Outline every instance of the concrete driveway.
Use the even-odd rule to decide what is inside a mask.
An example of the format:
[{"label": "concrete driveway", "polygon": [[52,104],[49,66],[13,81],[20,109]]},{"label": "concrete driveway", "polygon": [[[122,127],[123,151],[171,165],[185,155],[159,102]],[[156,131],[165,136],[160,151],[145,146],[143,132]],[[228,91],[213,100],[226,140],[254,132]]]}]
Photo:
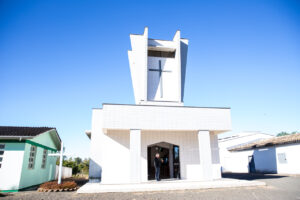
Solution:
[{"label": "concrete driveway", "polygon": [[121,193],[87,194],[77,194],[76,192],[44,193],[33,191],[28,191],[6,194],[0,199],[28,199],[32,200],[43,199],[100,199],[102,200],[119,199],[137,200],[142,199],[168,199],[172,200],[193,199],[219,199],[242,200],[250,200],[257,199],[266,200],[270,199],[275,200],[300,200],[300,176],[260,175],[238,174],[224,174],[223,178],[234,178],[246,180],[259,180],[267,183],[267,186],[246,187],[240,188],[234,188],[199,190],[187,190],[163,192],[151,192],[129,193]]}]

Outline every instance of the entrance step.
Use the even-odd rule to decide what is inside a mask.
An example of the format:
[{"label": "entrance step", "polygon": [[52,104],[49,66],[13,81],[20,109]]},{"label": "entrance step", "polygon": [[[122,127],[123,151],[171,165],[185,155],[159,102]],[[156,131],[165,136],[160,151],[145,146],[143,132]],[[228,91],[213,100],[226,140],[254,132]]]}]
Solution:
[{"label": "entrance step", "polygon": [[196,181],[178,180],[172,181],[172,180],[156,182],[157,181],[152,181],[144,183],[136,184],[110,184],[92,183],[88,183],[81,187],[76,193],[97,193],[120,192],[140,192],[163,191],[175,190],[198,189],[207,189],[218,188],[239,187],[262,186],[266,186],[266,183],[258,181],[237,180],[235,179],[218,179],[220,180],[208,181]]}]

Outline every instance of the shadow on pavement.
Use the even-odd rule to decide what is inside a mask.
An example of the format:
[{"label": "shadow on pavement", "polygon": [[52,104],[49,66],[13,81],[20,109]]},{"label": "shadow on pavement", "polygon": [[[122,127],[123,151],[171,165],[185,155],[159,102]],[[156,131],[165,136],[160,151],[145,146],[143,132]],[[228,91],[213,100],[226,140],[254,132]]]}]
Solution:
[{"label": "shadow on pavement", "polygon": [[75,181],[78,187],[79,186],[80,187],[85,184],[89,181],[89,179],[83,178],[66,178],[68,179],[64,179],[64,181]]},{"label": "shadow on pavement", "polygon": [[11,196],[13,195],[9,193],[0,193],[0,197],[4,197]]},{"label": "shadow on pavement", "polygon": [[274,179],[286,177],[287,176],[282,176],[275,174],[266,174],[250,173],[222,173],[222,178],[228,178],[244,180],[249,180],[266,179]]}]

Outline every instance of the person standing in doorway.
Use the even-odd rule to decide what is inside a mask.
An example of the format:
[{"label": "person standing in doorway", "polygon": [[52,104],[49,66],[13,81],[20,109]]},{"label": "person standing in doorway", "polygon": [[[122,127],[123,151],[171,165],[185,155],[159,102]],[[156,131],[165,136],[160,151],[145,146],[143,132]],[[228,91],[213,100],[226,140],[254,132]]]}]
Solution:
[{"label": "person standing in doorway", "polygon": [[162,161],[162,159],[160,159],[160,157],[159,153],[156,153],[154,160],[155,174],[155,179],[158,181],[160,181],[160,169]]}]

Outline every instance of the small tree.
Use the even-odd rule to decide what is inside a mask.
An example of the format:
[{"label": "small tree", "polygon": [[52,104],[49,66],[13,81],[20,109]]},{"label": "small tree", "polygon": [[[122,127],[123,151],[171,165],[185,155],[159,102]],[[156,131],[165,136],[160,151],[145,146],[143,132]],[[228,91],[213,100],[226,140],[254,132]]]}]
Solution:
[{"label": "small tree", "polygon": [[74,160],[78,166],[81,162],[82,164],[82,159],[80,157],[76,157],[75,159],[74,157]]},{"label": "small tree", "polygon": [[[71,156],[68,160],[63,160],[63,165],[64,167],[68,167],[72,168],[72,174],[75,175],[79,173],[88,174],[89,170],[89,159],[85,159],[82,161],[83,160],[79,157],[74,158],[74,160]],[[58,158],[56,164],[59,165],[59,160]]]},{"label": "small tree", "polygon": [[276,135],[278,137],[287,135],[296,134],[297,132],[298,131],[294,131],[290,133],[286,132],[281,132]]},{"label": "small tree", "polygon": [[288,135],[290,134],[286,132],[281,132],[277,134],[277,137]]}]

